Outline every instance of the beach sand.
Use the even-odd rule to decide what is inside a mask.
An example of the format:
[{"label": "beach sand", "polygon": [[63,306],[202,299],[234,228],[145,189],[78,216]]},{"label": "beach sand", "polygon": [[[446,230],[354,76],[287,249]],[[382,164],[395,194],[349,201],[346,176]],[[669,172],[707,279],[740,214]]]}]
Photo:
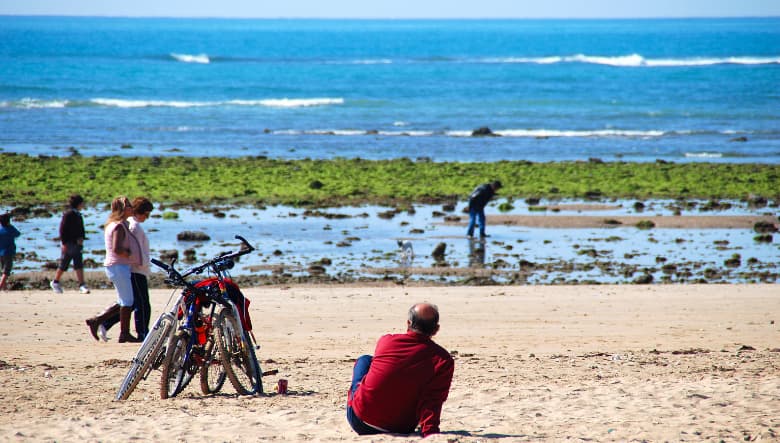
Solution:
[{"label": "beach sand", "polygon": [[[138,345],[94,342],[83,320],[114,301],[114,291],[100,290],[84,296],[71,291],[59,296],[47,291],[0,292],[0,441],[25,441],[413,441],[414,437],[392,435],[357,437],[344,420],[346,393],[354,357],[371,352],[379,335],[404,332],[406,311],[413,302],[426,300],[438,304],[442,317],[438,342],[453,353],[457,365],[450,396],[442,411],[441,433],[425,440],[437,442],[541,441],[780,441],[780,299],[777,285],[677,285],[454,287],[330,285],[250,288],[243,291],[250,298],[254,332],[262,347],[257,354],[264,370],[278,369],[280,374],[264,378],[267,396],[237,397],[228,383],[219,395],[202,396],[195,381],[177,399],[159,400],[159,371],[153,372],[126,402],[112,401]],[[152,293],[153,318],[158,317],[171,292],[156,289]],[[277,395],[274,390],[278,378],[289,379],[289,395]]]}]

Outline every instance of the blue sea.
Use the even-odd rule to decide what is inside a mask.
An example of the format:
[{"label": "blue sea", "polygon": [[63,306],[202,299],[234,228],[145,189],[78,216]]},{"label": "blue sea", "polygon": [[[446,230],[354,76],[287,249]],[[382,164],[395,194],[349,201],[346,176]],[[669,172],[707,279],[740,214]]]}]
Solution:
[{"label": "blue sea", "polygon": [[[540,162],[600,158],[606,161],[745,162],[780,163],[780,18],[630,20],[269,20],[23,17],[0,17],[0,151],[40,155],[213,156],[265,156],[273,158],[425,158],[435,161],[527,160]],[[472,130],[486,126],[499,137],[471,137]]]}]

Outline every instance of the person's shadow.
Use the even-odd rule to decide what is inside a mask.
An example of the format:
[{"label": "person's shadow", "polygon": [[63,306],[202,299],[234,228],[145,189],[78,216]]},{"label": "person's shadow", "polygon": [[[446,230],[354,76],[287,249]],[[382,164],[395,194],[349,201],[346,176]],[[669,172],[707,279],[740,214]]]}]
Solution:
[{"label": "person's shadow", "polygon": [[490,439],[513,438],[528,438],[529,436],[525,434],[515,434],[487,433],[483,434],[462,430],[458,430],[454,431],[444,431],[440,434],[447,435],[455,435],[465,437],[473,437]]},{"label": "person's shadow", "polygon": [[470,238],[469,241],[469,267],[476,268],[483,268],[485,263],[486,249],[486,242],[482,241],[478,239]]}]

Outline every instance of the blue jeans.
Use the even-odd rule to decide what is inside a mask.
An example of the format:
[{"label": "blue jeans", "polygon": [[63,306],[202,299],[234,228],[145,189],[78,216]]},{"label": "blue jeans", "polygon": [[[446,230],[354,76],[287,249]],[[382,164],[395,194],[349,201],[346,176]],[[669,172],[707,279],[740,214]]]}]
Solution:
[{"label": "blue jeans", "polygon": [[[353,369],[353,376],[350,391],[350,398],[353,397],[363,379],[368,372],[371,365],[372,359],[372,355],[363,355],[357,359]],[[354,412],[351,406],[347,406],[346,414],[347,420],[355,432],[360,435],[377,434],[382,432],[364,423]]]},{"label": "blue jeans", "polygon": [[467,231],[467,236],[473,236],[476,221],[478,221],[479,227],[479,232],[481,237],[485,237],[485,217],[484,208],[477,208],[470,206],[469,209],[469,223]]},{"label": "blue jeans", "polygon": [[130,265],[124,264],[116,264],[105,267],[106,274],[116,288],[118,297],[117,303],[123,307],[132,307],[134,302],[133,290],[131,280],[131,272]]}]

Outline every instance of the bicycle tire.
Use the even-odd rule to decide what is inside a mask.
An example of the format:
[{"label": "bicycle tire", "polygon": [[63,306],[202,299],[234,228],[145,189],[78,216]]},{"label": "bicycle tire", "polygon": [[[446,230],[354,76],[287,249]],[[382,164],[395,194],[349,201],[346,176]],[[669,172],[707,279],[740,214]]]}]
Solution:
[{"label": "bicycle tire", "polygon": [[194,376],[192,369],[192,359],[188,352],[188,343],[190,336],[188,332],[182,330],[173,335],[167,347],[167,351],[165,360],[162,366],[162,375],[160,385],[160,393],[161,399],[165,399],[174,397],[184,390]]},{"label": "bicycle tire", "polygon": [[215,334],[221,358],[227,377],[239,395],[261,394],[263,392],[260,365],[258,364],[252,344],[240,328],[239,323],[233,314],[224,308],[220,313]]},{"label": "bicycle tire", "polygon": [[169,313],[165,313],[160,316],[155,324],[140,347],[138,352],[131,362],[131,366],[128,372],[120,386],[115,398],[116,401],[125,400],[130,396],[140,381],[146,378],[153,368],[154,363],[160,360],[160,354],[165,352],[164,346],[169,340],[169,333],[174,330],[175,318]]},{"label": "bicycle tire", "polygon": [[200,371],[200,379],[201,391],[206,395],[214,394],[220,391],[224,384],[227,375],[225,371],[221,360],[219,356],[219,351],[213,333],[209,338],[205,348],[204,357],[205,365]]}]

